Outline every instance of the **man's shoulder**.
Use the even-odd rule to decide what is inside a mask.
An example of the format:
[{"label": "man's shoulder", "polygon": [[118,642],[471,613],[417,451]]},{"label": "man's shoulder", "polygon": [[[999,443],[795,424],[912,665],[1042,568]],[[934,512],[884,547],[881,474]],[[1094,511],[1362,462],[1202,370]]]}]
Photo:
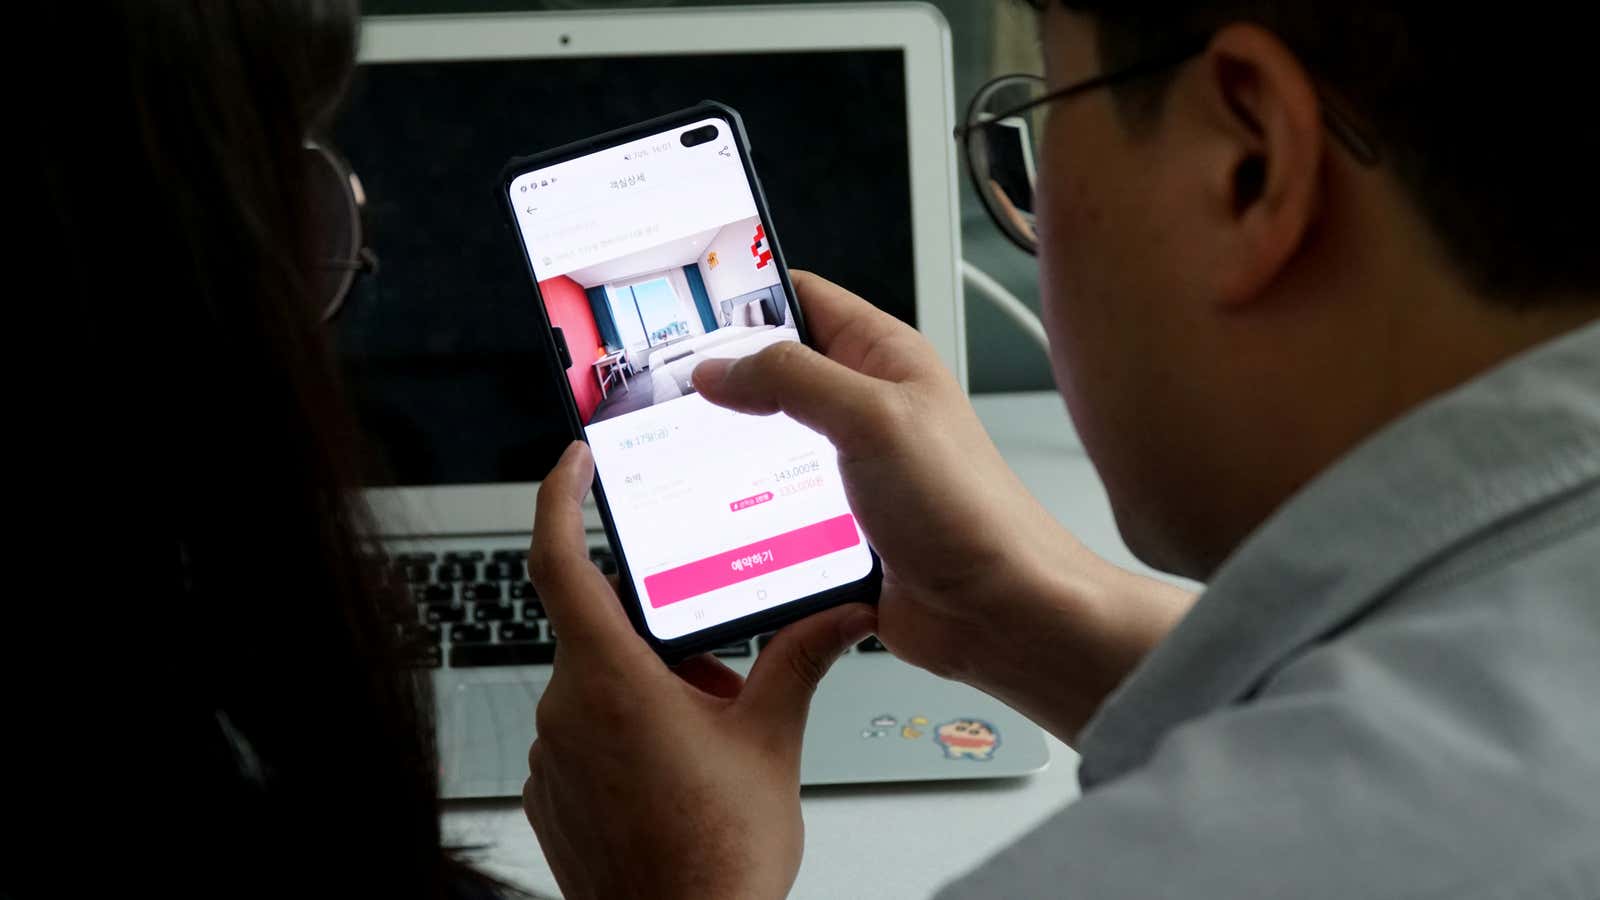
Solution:
[{"label": "man's shoulder", "polygon": [[1600,747],[1600,718],[1594,711],[1600,669],[1600,505],[1572,503],[1484,536],[1474,549],[1399,590],[1377,610],[1294,654],[1247,698],[1170,729],[1144,764],[1100,786],[958,887],[950,895],[1020,896],[1044,892],[1091,897],[1185,896],[1412,897],[1600,897]]},{"label": "man's shoulder", "polygon": [[[1259,699],[1315,697],[1377,717],[1399,716],[1419,724],[1434,718],[1449,718],[1458,731],[1438,738],[1473,736],[1483,742],[1509,741],[1523,754],[1539,748],[1536,738],[1556,741],[1568,722],[1584,737],[1600,737],[1600,717],[1590,715],[1594,685],[1600,684],[1600,534],[1600,483],[1541,510],[1487,531],[1411,581],[1401,584],[1364,614],[1293,655],[1265,679],[1255,695]],[[1530,716],[1543,725],[1530,734]],[[1589,752],[1600,755],[1600,741]]]},{"label": "man's shoulder", "polygon": [[[947,892],[946,896],[1218,897],[1506,897],[1587,898],[1600,896],[1600,795],[1600,736],[1594,722],[1561,723],[1511,697],[1482,698],[1506,711],[1491,722],[1459,708],[1472,692],[1497,690],[1489,680],[1471,680],[1446,697],[1430,696],[1427,684],[1395,673],[1365,650],[1317,662],[1318,672],[1284,673],[1293,684],[1176,728],[1147,764],[1095,789]],[[1442,680],[1460,674],[1448,665],[1437,673]]]},{"label": "man's shoulder", "polygon": [[[1511,518],[1496,523],[1424,570],[1424,575],[1400,586],[1372,619],[1483,607],[1514,611],[1505,604],[1570,605],[1574,599],[1594,599],[1600,592],[1600,481],[1592,481]],[[1594,611],[1593,603],[1577,611]]]}]

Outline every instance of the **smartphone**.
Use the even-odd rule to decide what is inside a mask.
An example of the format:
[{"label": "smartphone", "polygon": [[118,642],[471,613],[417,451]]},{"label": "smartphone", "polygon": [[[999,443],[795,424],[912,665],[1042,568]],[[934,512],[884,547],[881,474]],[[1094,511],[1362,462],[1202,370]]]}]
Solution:
[{"label": "smartphone", "polygon": [[840,602],[877,600],[882,567],[847,504],[834,448],[828,440],[784,415],[752,416],[717,408],[695,392],[691,373],[704,360],[739,358],[783,341],[810,342],[751,157],[742,119],[727,105],[708,103],[508,163],[499,190],[521,245],[573,432],[590,444],[596,466],[595,499],[619,566],[620,592],[636,629],[662,658],[674,661],[768,631]]}]

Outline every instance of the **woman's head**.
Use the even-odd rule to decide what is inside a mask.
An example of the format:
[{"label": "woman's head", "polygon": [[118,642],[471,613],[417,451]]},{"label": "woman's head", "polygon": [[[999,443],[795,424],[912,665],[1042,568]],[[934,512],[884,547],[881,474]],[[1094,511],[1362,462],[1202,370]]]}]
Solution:
[{"label": "woman's head", "polygon": [[353,67],[358,19],[350,0],[123,0],[86,12],[52,4],[53,35],[80,65],[51,84],[38,141],[48,203],[43,231],[55,284],[48,309],[87,361],[68,401],[83,412],[91,458],[76,464],[109,520],[106,596],[122,657],[97,704],[112,718],[95,720],[95,744],[114,761],[116,782],[135,796],[106,810],[113,841],[169,875],[163,893],[294,894],[352,890],[365,897],[439,894],[449,865],[440,854],[436,767],[427,730],[432,700],[400,665],[392,632],[405,600],[391,604],[363,561],[357,442],[319,315],[318,240],[304,144],[327,123]]}]

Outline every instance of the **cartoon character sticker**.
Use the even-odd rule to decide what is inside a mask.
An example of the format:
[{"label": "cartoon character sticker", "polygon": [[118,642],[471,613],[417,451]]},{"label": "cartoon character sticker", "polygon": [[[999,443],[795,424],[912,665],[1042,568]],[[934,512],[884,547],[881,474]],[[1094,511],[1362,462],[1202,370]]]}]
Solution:
[{"label": "cartoon character sticker", "polygon": [[926,716],[916,715],[910,718],[907,725],[901,730],[901,738],[908,740],[914,740],[922,737],[924,733],[923,729],[927,727],[930,721]]},{"label": "cartoon character sticker", "polygon": [[990,723],[975,719],[958,719],[939,725],[933,741],[941,746],[947,759],[966,759],[974,761],[987,761],[991,759],[1000,742],[997,730]]},{"label": "cartoon character sticker", "polygon": [[870,721],[869,727],[863,730],[861,734],[862,738],[882,738],[887,737],[891,734],[891,730],[898,724],[898,720],[893,716],[884,714],[875,717]]}]

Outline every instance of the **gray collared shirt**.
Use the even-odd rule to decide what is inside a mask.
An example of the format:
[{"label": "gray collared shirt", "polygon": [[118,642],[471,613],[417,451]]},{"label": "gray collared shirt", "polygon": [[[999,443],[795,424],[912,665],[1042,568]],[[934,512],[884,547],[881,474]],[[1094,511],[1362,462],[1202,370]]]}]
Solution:
[{"label": "gray collared shirt", "polygon": [[1102,706],[1081,736],[1083,798],[941,894],[947,898],[1037,896],[1100,898],[1600,898],[1600,323],[1550,342],[1417,409],[1360,445],[1285,504],[1224,565],[1187,617]]}]

